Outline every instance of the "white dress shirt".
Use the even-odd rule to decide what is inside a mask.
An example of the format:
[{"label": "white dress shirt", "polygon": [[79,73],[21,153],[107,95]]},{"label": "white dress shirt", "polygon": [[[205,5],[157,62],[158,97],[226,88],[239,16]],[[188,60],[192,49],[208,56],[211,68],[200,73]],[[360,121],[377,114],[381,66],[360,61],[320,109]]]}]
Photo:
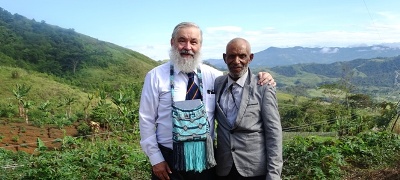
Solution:
[{"label": "white dress shirt", "polygon": [[[165,161],[158,146],[158,143],[164,146],[172,149],[172,108],[170,80],[170,62],[167,62],[151,70],[146,75],[142,91],[139,110],[139,124],[141,140],[140,139],[140,144],[144,152],[149,158],[152,165]],[[203,89],[203,101],[206,107],[209,122],[211,127],[210,132],[213,138],[214,130],[215,94],[207,93],[213,91],[214,91],[214,82],[217,77],[222,75],[222,72],[215,69],[207,65],[200,65],[202,75]],[[185,100],[188,78],[186,74],[180,71],[179,67],[174,66],[174,101],[181,101]],[[194,82],[198,83],[197,75]]]}]

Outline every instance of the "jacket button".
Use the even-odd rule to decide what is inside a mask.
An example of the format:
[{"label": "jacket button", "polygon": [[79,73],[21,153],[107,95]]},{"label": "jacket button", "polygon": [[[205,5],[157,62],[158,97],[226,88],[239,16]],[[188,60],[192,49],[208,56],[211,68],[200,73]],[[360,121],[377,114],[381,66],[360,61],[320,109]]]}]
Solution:
[{"label": "jacket button", "polygon": [[231,151],[234,152],[235,150],[235,148],[232,148]]},{"label": "jacket button", "polygon": [[230,130],[230,133],[233,134],[235,132],[232,130]]}]

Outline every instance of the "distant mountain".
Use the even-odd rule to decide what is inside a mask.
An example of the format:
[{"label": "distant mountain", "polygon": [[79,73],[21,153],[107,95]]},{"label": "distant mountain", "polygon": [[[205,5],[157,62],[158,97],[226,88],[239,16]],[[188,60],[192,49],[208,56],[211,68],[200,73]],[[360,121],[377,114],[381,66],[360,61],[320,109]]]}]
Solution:
[{"label": "distant mountain", "polygon": [[[250,66],[252,68],[266,67],[270,68],[278,66],[283,66],[288,65],[308,63],[317,63],[324,64],[336,62],[341,61],[348,61],[356,59],[366,59],[380,57],[392,57],[400,55],[400,43],[393,43],[389,44],[385,44],[370,46],[348,47],[327,47],[313,48],[297,46],[295,47],[285,48],[271,47],[265,50],[255,53],[254,58]],[[222,59],[209,59],[205,61],[220,69],[226,69],[226,65]]]},{"label": "distant mountain", "polygon": [[342,83],[344,82],[351,87],[353,93],[361,93],[376,96],[385,96],[387,100],[397,101],[399,100],[400,86],[400,56],[395,57],[363,59],[359,59],[348,61],[344,61],[327,64],[319,64],[315,63],[290,65],[284,66],[279,66],[268,69],[267,71],[273,74],[274,78],[278,83],[278,89],[283,90],[288,88],[295,89],[307,88],[311,89],[320,87],[323,84]]}]

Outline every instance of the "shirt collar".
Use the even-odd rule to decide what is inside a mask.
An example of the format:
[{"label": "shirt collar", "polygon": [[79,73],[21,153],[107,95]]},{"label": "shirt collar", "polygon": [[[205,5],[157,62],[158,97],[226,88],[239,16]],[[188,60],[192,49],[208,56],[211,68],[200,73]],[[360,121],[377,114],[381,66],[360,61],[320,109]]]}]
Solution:
[{"label": "shirt collar", "polygon": [[249,71],[247,69],[246,73],[245,73],[235,82],[234,79],[233,81],[229,75],[228,76],[228,81],[227,86],[228,88],[231,84],[235,83],[239,85],[239,86],[244,87],[244,85],[248,76]]}]

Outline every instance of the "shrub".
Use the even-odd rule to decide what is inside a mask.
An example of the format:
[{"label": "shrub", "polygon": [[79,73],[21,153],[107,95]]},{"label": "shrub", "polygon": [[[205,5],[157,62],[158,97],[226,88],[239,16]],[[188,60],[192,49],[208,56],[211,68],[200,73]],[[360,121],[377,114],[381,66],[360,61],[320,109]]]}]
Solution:
[{"label": "shrub", "polygon": [[20,73],[16,70],[15,70],[11,72],[11,78],[14,79],[18,79],[20,77]]},{"label": "shrub", "polygon": [[0,117],[12,118],[13,117],[17,115],[18,113],[18,108],[11,104],[7,104],[9,105],[0,105]]},{"label": "shrub", "polygon": [[284,156],[284,166],[282,174],[289,179],[296,177],[296,179],[337,179],[341,176],[341,172],[340,167],[345,164],[343,157],[340,153],[340,150],[335,147],[336,141],[330,140],[326,140],[322,141],[314,136],[305,138],[303,137],[297,137],[285,144],[284,149],[283,158]]},{"label": "shrub", "polygon": [[91,134],[91,129],[89,125],[85,122],[82,123],[81,122],[77,128],[78,134],[78,136],[86,136]]},{"label": "shrub", "polygon": [[354,137],[345,137],[341,139],[341,143],[337,146],[341,149],[343,155],[346,156],[346,161],[352,164],[353,166],[361,168],[370,168],[388,165],[390,165],[394,159],[399,158],[400,144],[400,138],[398,135],[387,132],[366,132]]}]

